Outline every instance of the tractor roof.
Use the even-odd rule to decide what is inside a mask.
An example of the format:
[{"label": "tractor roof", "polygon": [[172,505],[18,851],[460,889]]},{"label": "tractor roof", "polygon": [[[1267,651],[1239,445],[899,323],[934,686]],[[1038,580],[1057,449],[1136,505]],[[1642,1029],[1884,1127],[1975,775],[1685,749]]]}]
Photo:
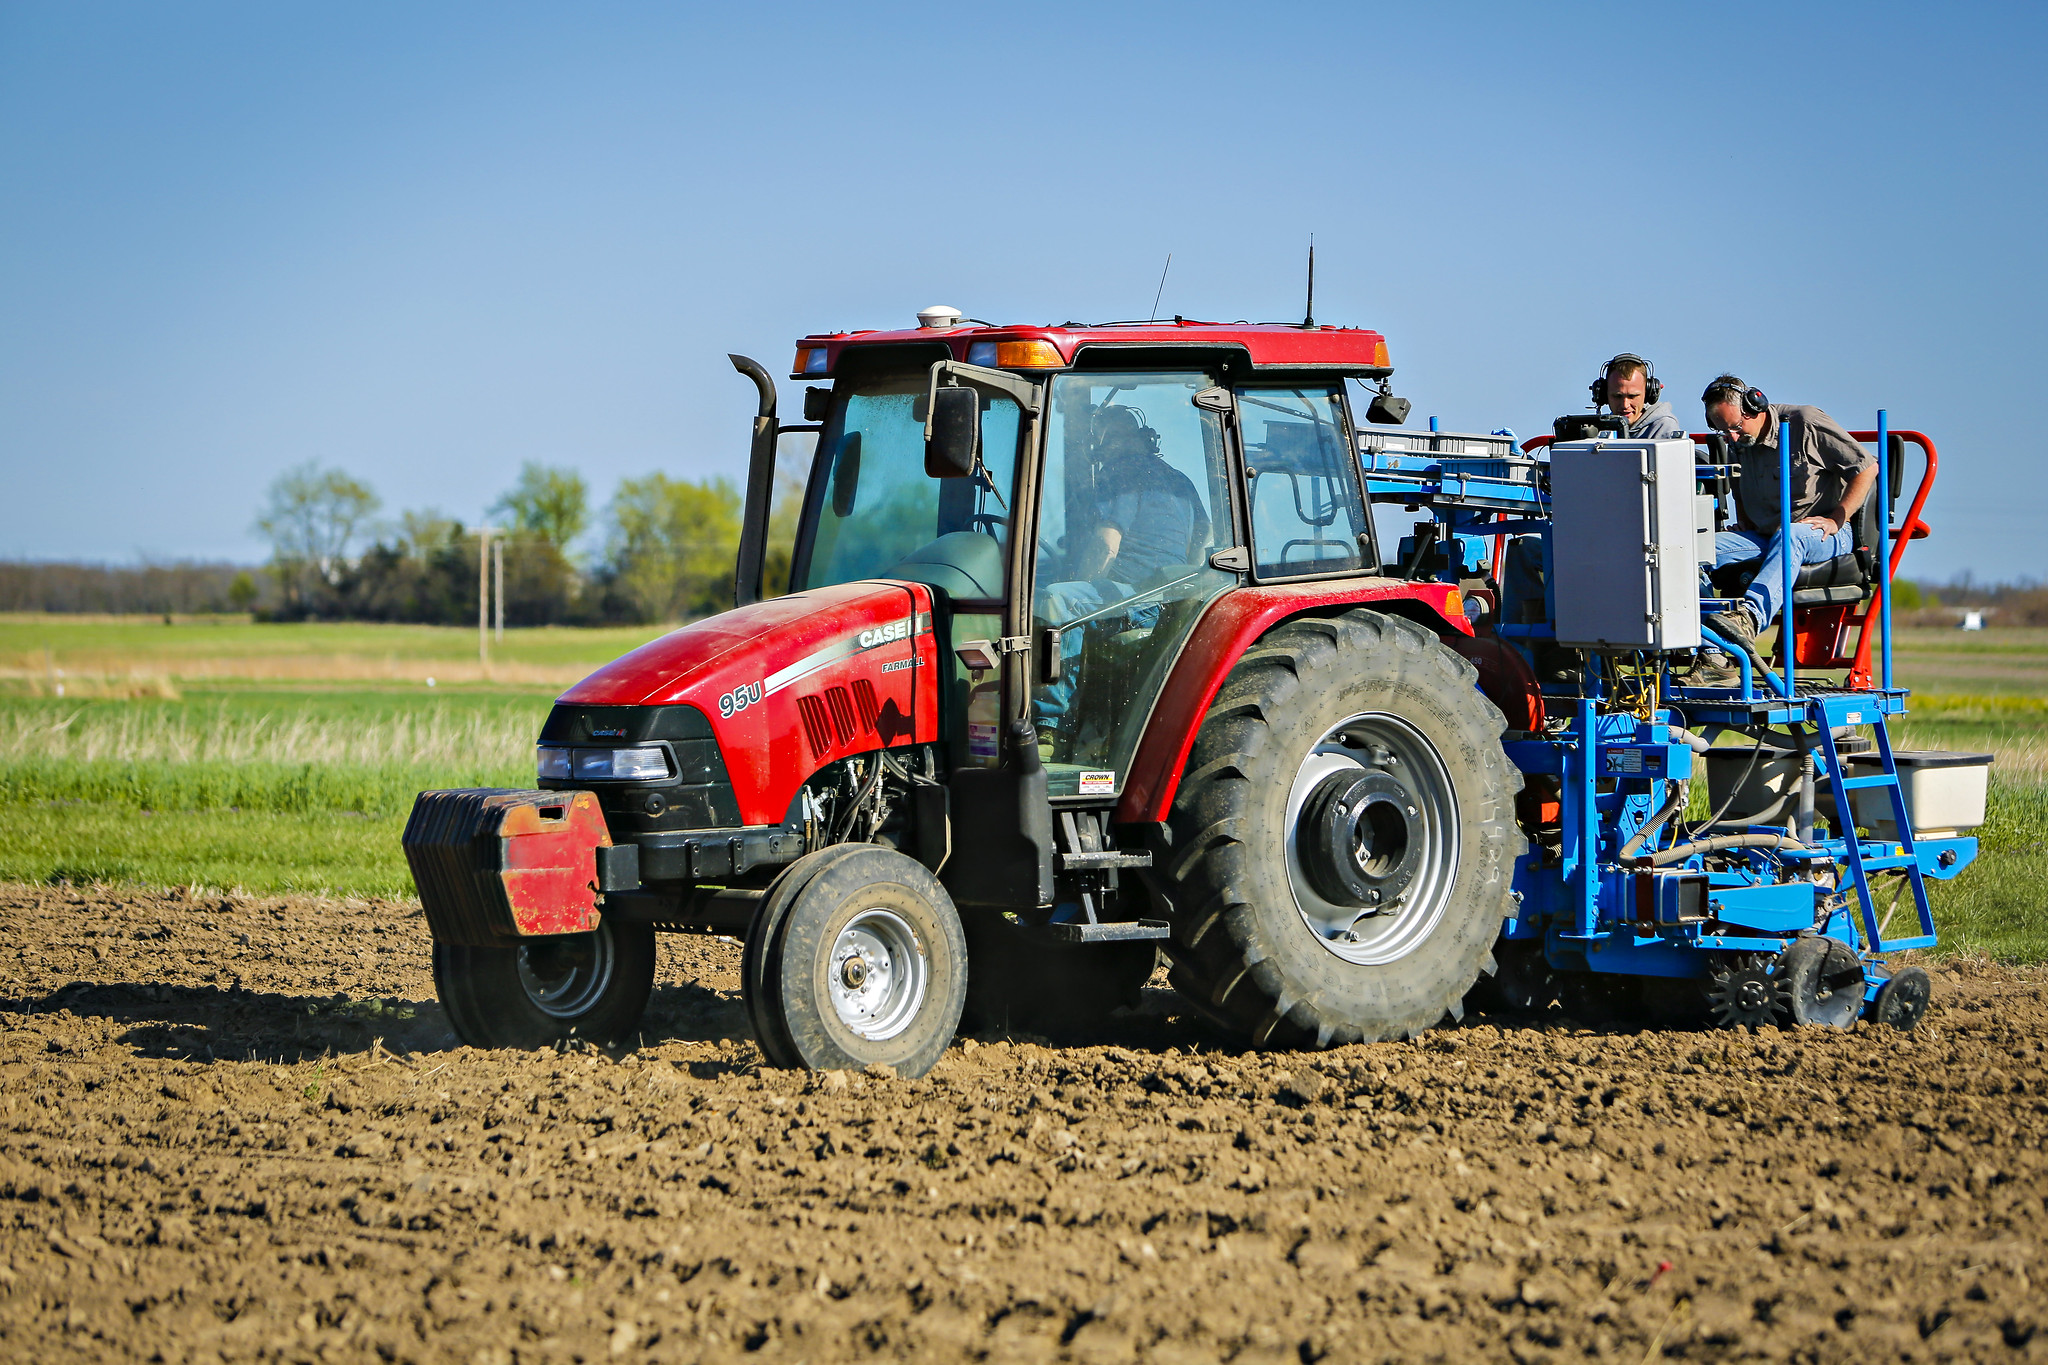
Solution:
[{"label": "tractor roof", "polygon": [[[943,346],[959,362],[1028,371],[1071,367],[1106,368],[1126,363],[1115,351],[1173,352],[1176,362],[1196,352],[1235,352],[1252,371],[1322,371],[1337,375],[1382,376],[1392,371],[1383,335],[1370,329],[1271,323],[1214,323],[1175,318],[1157,321],[993,326],[962,319],[958,326],[813,334],[798,341],[792,379],[828,377],[838,372],[843,354],[872,348],[917,346],[936,358],[936,347]],[[1134,354],[1129,363],[1147,363]]]}]

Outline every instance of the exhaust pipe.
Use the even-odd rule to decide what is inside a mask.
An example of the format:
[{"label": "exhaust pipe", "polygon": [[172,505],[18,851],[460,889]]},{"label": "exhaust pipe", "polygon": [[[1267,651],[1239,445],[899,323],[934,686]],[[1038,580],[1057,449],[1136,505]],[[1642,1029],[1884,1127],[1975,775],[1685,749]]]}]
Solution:
[{"label": "exhaust pipe", "polygon": [[759,363],[747,357],[731,353],[729,358],[737,371],[754,381],[759,393],[758,411],[753,423],[749,469],[735,571],[735,606],[744,606],[760,600],[779,426],[776,415],[777,397],[773,379]]}]

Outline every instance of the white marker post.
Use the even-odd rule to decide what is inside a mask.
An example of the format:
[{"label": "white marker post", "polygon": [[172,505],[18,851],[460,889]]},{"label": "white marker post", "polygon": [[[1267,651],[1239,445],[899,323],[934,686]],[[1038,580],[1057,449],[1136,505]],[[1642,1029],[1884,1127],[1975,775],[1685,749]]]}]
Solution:
[{"label": "white marker post", "polygon": [[489,565],[491,546],[491,535],[489,527],[479,526],[479,604],[478,609],[479,655],[480,666],[488,668],[488,635],[490,592]]}]

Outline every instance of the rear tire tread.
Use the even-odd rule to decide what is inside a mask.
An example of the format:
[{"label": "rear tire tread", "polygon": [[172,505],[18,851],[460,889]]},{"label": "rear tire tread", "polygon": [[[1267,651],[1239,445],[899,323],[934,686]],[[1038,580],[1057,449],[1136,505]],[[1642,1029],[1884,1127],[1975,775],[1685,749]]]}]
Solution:
[{"label": "rear tire tread", "polygon": [[[1276,780],[1261,761],[1281,741],[1271,716],[1290,716],[1320,674],[1337,681],[1347,661],[1375,661],[1389,685],[1452,699],[1461,732],[1450,737],[1458,752],[1438,744],[1452,770],[1478,768],[1481,781],[1457,786],[1466,845],[1453,897],[1470,892],[1499,907],[1456,948],[1476,980],[1511,909],[1508,875],[1522,842],[1508,805],[1522,780],[1499,744],[1506,718],[1476,690],[1474,667],[1414,622],[1356,608],[1335,618],[1312,618],[1283,624],[1242,657],[1224,683],[1193,743],[1169,819],[1177,855],[1168,871],[1174,904],[1201,907],[1176,919],[1173,983],[1205,1015],[1264,1046],[1329,1046],[1331,1041],[1412,1037],[1453,1014],[1471,980],[1460,980],[1409,1004],[1387,1001],[1376,1027],[1366,1028],[1288,983],[1270,953],[1256,900],[1263,889],[1272,898],[1271,859],[1260,860],[1246,844],[1248,808],[1261,781]],[[1453,929],[1448,917],[1428,941]]]}]

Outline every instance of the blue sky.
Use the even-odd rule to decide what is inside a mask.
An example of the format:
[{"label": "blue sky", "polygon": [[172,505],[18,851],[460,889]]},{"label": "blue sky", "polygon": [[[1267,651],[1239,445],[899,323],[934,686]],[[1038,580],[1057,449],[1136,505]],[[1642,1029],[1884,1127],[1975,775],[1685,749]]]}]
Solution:
[{"label": "blue sky", "polygon": [[251,521],[272,477],[311,458],[366,478],[387,504],[475,519],[528,458],[577,466],[602,499],[623,475],[739,473],[752,394],[723,357],[741,350],[782,373],[797,335],[822,328],[904,325],[934,301],[1007,322],[1144,315],[1170,250],[1163,311],[1218,318],[1299,316],[1303,243],[1317,237],[1319,320],[1376,326],[1390,337],[1398,390],[1454,428],[1544,431],[1617,349],[1650,355],[1692,425],[1702,382],[1724,368],[1862,427],[1881,405],[1941,443],[1945,469],[1909,574],[2048,577],[2048,490],[2034,409],[2044,368],[2044,7],[2016,5],[851,5],[58,4],[12,0],[0,13],[0,461],[8,509],[0,557],[261,559]]}]

